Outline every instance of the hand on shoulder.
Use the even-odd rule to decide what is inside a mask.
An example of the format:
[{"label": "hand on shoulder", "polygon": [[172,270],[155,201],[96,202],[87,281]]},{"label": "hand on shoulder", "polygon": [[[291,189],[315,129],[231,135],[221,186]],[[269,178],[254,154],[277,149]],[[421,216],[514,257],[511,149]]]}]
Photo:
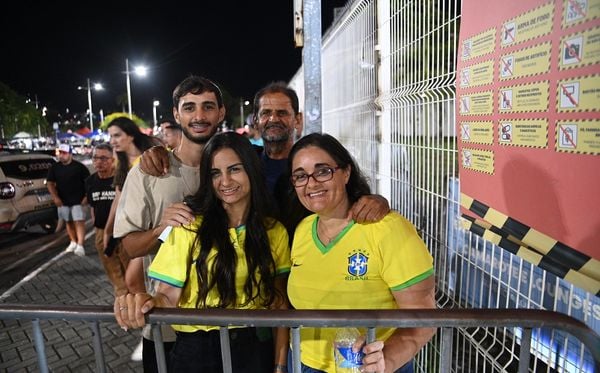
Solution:
[{"label": "hand on shoulder", "polygon": [[169,158],[168,151],[165,147],[161,146],[153,146],[145,151],[142,155],[139,163],[141,171],[145,174],[157,177],[162,176],[168,173],[169,167]]}]

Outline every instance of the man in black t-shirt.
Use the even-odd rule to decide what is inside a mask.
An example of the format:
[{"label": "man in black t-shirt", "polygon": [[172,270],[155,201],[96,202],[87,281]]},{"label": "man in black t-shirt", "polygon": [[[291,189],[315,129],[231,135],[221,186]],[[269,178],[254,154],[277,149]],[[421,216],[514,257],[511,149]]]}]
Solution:
[{"label": "man in black t-shirt", "polygon": [[85,251],[83,247],[85,235],[85,213],[83,206],[86,202],[84,181],[90,174],[87,168],[81,163],[73,159],[71,146],[67,144],[61,144],[58,149],[58,156],[59,162],[53,164],[48,173],[47,180],[47,186],[49,191],[58,210],[58,217],[64,220],[66,224],[67,232],[71,241],[66,250],[68,252],[73,252],[79,256],[85,256]]},{"label": "man in black t-shirt", "polygon": [[125,282],[125,273],[129,259],[124,250],[116,250],[110,256],[105,255],[103,241],[104,231],[115,195],[115,190],[113,185],[114,173],[113,162],[114,164],[113,150],[110,144],[104,143],[96,145],[93,151],[92,161],[96,172],[87,178],[85,182],[86,197],[91,209],[95,230],[95,247],[109,279],[114,288],[115,296],[121,295],[127,293],[127,288]]}]

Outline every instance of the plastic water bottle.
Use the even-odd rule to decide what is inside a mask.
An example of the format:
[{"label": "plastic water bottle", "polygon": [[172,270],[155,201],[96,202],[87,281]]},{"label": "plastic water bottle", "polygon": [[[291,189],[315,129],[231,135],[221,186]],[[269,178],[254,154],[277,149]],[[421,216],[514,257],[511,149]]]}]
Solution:
[{"label": "plastic water bottle", "polygon": [[337,331],[334,343],[334,354],[336,366],[336,373],[359,373],[362,362],[364,355],[363,351],[353,352],[352,347],[360,335],[360,332],[355,328],[342,328]]}]

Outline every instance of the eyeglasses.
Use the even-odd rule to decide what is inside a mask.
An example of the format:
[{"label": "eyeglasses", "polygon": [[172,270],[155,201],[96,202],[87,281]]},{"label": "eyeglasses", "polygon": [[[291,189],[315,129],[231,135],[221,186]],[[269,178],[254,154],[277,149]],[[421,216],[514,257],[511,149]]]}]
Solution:
[{"label": "eyeglasses", "polygon": [[92,161],[98,161],[105,162],[111,159],[111,157],[101,156],[93,156],[92,159]]},{"label": "eyeglasses", "polygon": [[293,174],[290,178],[291,183],[295,187],[301,187],[307,185],[311,176],[317,182],[325,182],[331,180],[335,171],[342,167],[337,166],[335,167],[322,167],[317,169],[311,174],[303,173],[299,173]]}]

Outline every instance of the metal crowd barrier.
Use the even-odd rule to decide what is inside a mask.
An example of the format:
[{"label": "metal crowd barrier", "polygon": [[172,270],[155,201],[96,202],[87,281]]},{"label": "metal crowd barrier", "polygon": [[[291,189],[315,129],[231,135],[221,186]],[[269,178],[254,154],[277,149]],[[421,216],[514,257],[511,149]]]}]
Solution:
[{"label": "metal crowd barrier", "polygon": [[[432,327],[441,328],[441,358],[438,372],[451,373],[453,328],[484,327],[498,328],[511,327],[523,327],[518,369],[519,373],[527,372],[529,367],[532,329],[539,328],[549,328],[561,330],[575,337],[586,346],[594,359],[597,367],[600,367],[600,336],[582,322],[569,316],[552,311],[528,309],[423,309],[401,310],[228,310],[220,309],[202,310],[180,309],[154,309],[147,317],[147,322],[153,324],[154,337],[160,337],[160,324],[192,324],[220,326],[221,349],[224,372],[228,373],[232,372],[227,325],[255,327],[290,327],[294,372],[300,372],[300,327],[338,327],[351,326],[368,328],[367,340],[373,340],[375,328],[382,327],[410,328],[415,327]],[[99,322],[115,322],[112,306],[25,305],[19,304],[1,304],[0,309],[0,319],[9,319],[32,320],[35,347],[37,352],[39,371],[43,373],[48,372],[43,335],[39,320],[73,320],[89,322],[91,327],[97,372],[106,372],[99,326]],[[166,372],[166,362],[162,344],[156,343],[159,372]]]}]

